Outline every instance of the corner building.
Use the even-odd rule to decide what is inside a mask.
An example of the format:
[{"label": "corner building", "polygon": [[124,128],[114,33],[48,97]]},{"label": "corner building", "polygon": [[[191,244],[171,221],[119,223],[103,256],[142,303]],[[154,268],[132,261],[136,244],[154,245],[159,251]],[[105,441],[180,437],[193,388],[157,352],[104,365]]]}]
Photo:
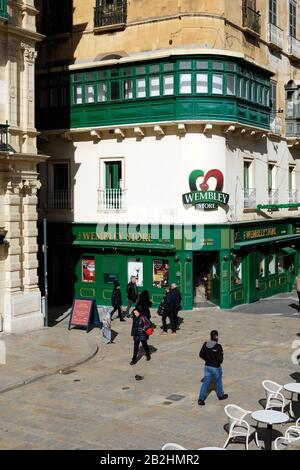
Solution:
[{"label": "corner building", "polygon": [[40,32],[47,36],[39,48],[36,96],[40,151],[52,157],[40,169],[42,184],[39,213],[49,221],[50,279],[50,297],[64,302],[68,296],[96,297],[99,305],[109,305],[114,277],[119,277],[125,299],[125,288],[131,274],[137,274],[140,289],[148,289],[156,306],[160,303],[167,282],[177,282],[183,294],[183,309],[189,309],[207,300],[226,308],[291,290],[299,267],[300,227],[299,163],[300,121],[298,98],[300,87],[299,5],[294,0],[277,0],[165,1],[76,0],[63,3],[38,1]]}]

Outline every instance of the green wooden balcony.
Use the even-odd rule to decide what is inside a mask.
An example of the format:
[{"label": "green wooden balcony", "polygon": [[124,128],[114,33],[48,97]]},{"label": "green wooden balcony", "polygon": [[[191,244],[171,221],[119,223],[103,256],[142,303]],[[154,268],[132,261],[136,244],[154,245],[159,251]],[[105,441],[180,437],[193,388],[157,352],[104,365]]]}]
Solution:
[{"label": "green wooden balcony", "polygon": [[0,0],[0,18],[4,18],[6,19],[8,18],[7,5],[7,0]]}]

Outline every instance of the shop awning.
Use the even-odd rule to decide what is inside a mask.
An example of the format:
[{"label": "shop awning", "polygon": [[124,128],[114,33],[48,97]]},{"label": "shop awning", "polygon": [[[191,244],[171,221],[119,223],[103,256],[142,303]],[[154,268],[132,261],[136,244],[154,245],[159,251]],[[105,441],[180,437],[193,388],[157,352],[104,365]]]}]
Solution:
[{"label": "shop awning", "polygon": [[135,251],[143,250],[160,251],[176,251],[176,247],[172,244],[162,243],[142,243],[136,242],[135,244],[128,242],[117,242],[95,241],[84,241],[82,242],[77,240],[73,242],[73,245],[79,247],[93,249],[101,248],[102,249],[123,249]]},{"label": "shop awning", "polygon": [[290,235],[286,235],[274,237],[269,237],[262,239],[254,239],[249,241],[239,242],[234,244],[234,249],[238,250],[251,246],[259,244],[259,245],[271,243],[277,243],[286,241],[290,242],[294,240],[300,239],[300,234],[288,234]]},{"label": "shop awning", "polygon": [[288,254],[291,255],[295,254],[296,252],[296,250],[292,248],[288,247],[286,247],[282,248],[282,250],[283,252]]}]

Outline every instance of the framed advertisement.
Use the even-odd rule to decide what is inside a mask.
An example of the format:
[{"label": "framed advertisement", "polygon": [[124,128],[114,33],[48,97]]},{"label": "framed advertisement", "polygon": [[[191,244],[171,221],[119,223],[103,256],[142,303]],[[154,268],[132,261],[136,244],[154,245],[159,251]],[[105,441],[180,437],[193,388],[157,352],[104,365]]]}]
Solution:
[{"label": "framed advertisement", "polygon": [[169,282],[169,260],[156,259],[154,260],[153,261],[153,287],[159,288],[163,288],[167,286]]},{"label": "framed advertisement", "polygon": [[139,261],[135,259],[129,259],[128,262],[128,282],[130,282],[132,276],[135,276],[137,279],[137,285],[138,287],[143,286],[143,262]]},{"label": "framed advertisement", "polygon": [[81,264],[82,268],[82,282],[90,283],[94,283],[96,280],[95,259],[96,258],[90,257],[89,258],[85,257],[86,258],[82,258]]}]

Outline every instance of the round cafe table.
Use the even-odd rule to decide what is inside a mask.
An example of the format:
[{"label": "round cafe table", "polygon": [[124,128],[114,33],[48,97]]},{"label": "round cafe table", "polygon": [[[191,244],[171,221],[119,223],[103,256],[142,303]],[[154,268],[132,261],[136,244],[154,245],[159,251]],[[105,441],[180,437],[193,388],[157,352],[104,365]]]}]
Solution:
[{"label": "round cafe table", "polygon": [[272,450],[272,426],[275,424],[280,424],[285,423],[289,421],[289,416],[284,413],[272,410],[260,410],[252,413],[252,418],[258,422],[267,424],[267,432],[265,444],[265,450]]},{"label": "round cafe table", "polygon": [[298,412],[299,416],[295,417],[297,418],[300,416],[299,412],[300,404],[300,383],[289,383],[284,385],[284,389],[292,393],[292,400],[293,398],[293,394],[298,394]]}]

